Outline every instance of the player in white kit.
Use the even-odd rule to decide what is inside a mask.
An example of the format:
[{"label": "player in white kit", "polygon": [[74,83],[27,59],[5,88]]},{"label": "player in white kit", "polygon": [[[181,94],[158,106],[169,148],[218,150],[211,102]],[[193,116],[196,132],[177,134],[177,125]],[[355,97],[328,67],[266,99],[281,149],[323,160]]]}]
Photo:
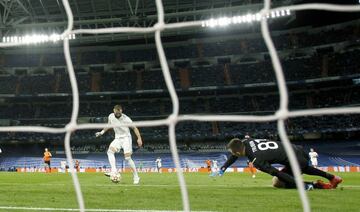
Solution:
[{"label": "player in white kit", "polygon": [[[115,139],[111,143],[107,152],[108,157],[111,168],[111,172],[110,175],[116,175],[117,173],[115,154],[119,152],[122,148],[124,152],[124,157],[126,161],[127,161],[133,172],[134,184],[139,184],[140,178],[138,175],[135,164],[131,157],[132,153],[132,140],[129,127],[124,126],[118,127],[113,127],[115,134]],[[108,116],[108,124],[125,124],[132,123],[132,120],[126,115],[122,113],[122,105],[115,105],[113,109],[113,113]],[[137,142],[139,147],[141,147],[143,143],[142,144],[142,139],[139,131],[137,127],[132,127],[134,132],[137,137]],[[105,128],[100,132],[95,133],[96,137],[102,136],[106,131],[111,128]]]},{"label": "player in white kit", "polygon": [[218,170],[218,161],[217,160],[213,160],[212,163],[212,172],[217,172]]},{"label": "player in white kit", "polygon": [[318,156],[317,152],[315,152],[313,148],[310,148],[309,156],[311,161],[312,166],[316,168],[318,165]]},{"label": "player in white kit", "polygon": [[158,157],[155,162],[156,164],[157,170],[160,174],[161,173],[162,161],[160,157]]}]

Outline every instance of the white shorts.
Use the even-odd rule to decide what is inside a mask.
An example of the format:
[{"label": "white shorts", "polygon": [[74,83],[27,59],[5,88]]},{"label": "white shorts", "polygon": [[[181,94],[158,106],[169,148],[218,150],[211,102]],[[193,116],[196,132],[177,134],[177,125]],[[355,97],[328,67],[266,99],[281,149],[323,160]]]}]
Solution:
[{"label": "white shorts", "polygon": [[311,164],[314,166],[317,166],[318,165],[318,161],[316,160],[311,160]]},{"label": "white shorts", "polygon": [[117,153],[120,152],[121,149],[123,149],[125,155],[127,153],[132,153],[132,140],[131,136],[129,136],[127,137],[115,138],[111,143],[109,147],[111,147],[115,148]]}]

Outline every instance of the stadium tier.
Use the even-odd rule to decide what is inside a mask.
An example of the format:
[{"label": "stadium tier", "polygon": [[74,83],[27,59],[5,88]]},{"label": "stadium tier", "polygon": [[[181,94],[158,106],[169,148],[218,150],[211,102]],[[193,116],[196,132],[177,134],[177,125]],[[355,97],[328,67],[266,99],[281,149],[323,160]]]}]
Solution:
[{"label": "stadium tier", "polygon": [[[275,76],[270,61],[263,58],[259,60],[255,57],[248,61],[242,62],[228,61],[224,64],[213,64],[209,63],[205,65],[188,64],[186,67],[173,67],[171,71],[177,89],[186,90],[190,88],[216,86],[222,87],[231,86],[240,86],[245,84],[266,83],[275,82]],[[285,76],[288,83],[304,80],[337,77],[342,77],[355,78],[359,77],[359,64],[356,59],[360,56],[360,50],[350,50],[340,53],[314,54],[310,52],[310,55],[294,57],[289,55],[283,59],[283,68],[285,71]],[[106,67],[106,71],[79,69],[77,75],[79,90],[82,93],[86,92],[129,91],[141,90],[166,89],[165,80],[157,78],[162,75],[161,69],[153,68],[137,67],[135,66],[130,70],[113,71],[110,67]],[[32,95],[40,94],[59,93],[71,93],[70,84],[68,75],[60,72],[58,68],[53,68],[44,66],[41,74],[19,75],[0,75],[1,88],[0,92],[3,94]],[[47,73],[46,69],[53,73]],[[202,78],[205,74],[207,78]]]}]

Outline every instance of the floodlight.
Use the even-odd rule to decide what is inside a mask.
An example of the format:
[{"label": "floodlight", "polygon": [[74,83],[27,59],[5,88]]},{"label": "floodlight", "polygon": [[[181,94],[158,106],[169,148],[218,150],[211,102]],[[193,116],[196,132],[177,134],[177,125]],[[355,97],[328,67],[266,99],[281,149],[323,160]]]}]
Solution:
[{"label": "floodlight", "polygon": [[[59,34],[54,33],[50,35],[42,34],[25,35],[21,36],[16,35],[12,36],[6,36],[2,38],[2,42],[7,43],[11,43],[9,42],[16,43],[23,43],[27,44],[36,43],[34,44],[49,42],[51,41],[55,43],[56,42],[65,39]],[[76,38],[75,34],[71,34],[67,36],[69,40],[73,40],[76,39]],[[205,21],[202,27],[207,26]]]}]

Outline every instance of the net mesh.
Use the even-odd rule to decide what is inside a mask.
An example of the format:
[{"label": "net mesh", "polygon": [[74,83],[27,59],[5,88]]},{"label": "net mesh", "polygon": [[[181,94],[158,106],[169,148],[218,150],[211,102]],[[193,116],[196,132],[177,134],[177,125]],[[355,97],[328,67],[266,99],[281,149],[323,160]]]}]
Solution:
[{"label": "net mesh", "polygon": [[[275,114],[263,116],[245,115],[179,115],[179,100],[172,80],[161,40],[161,32],[170,29],[190,27],[201,27],[203,21],[197,21],[165,24],[164,19],[164,9],[161,0],[156,0],[158,19],[157,23],[152,27],[126,27],[95,29],[83,29],[73,30],[73,15],[68,0],[62,0],[68,20],[67,28],[62,34],[64,52],[71,85],[73,102],[72,103],[72,113],[70,122],[63,128],[57,128],[33,126],[20,126],[0,127],[0,131],[25,132],[38,132],[58,134],[59,133],[65,133],[64,145],[67,159],[70,169],[73,169],[74,166],[70,148],[70,137],[72,132],[76,130],[87,129],[98,129],[107,127],[126,126],[148,127],[159,126],[168,126],[170,148],[177,172],[177,175],[180,186],[184,211],[190,211],[190,207],[187,189],[184,177],[181,168],[176,145],[175,127],[178,122],[187,121],[217,121],[240,122],[260,122],[277,121],[277,127],[280,138],[283,143],[293,168],[296,183],[304,211],[311,211],[310,206],[307,196],[303,187],[299,166],[297,162],[286,132],[284,121],[289,118],[302,116],[325,115],[360,113],[360,107],[308,109],[309,110],[288,111],[288,94],[281,65],[269,32],[268,24],[266,18],[261,18],[261,32],[270,54],[275,73],[280,96],[280,106]],[[79,108],[79,96],[78,87],[70,54],[69,36],[73,34],[105,34],[107,33],[155,33],[155,40],[162,71],[172,102],[172,112],[166,119],[150,121],[138,121],[131,124],[125,125],[91,124],[77,124]],[[286,6],[270,9],[270,0],[265,0],[263,9],[259,12],[264,17],[272,11],[279,10],[289,10],[293,11],[308,10],[321,10],[347,12],[353,12],[360,11],[360,6],[348,5],[350,6],[317,3]],[[72,178],[80,211],[85,211],[85,205],[77,174],[71,170]],[[21,43],[0,43],[0,47],[11,47],[25,45]]]}]

